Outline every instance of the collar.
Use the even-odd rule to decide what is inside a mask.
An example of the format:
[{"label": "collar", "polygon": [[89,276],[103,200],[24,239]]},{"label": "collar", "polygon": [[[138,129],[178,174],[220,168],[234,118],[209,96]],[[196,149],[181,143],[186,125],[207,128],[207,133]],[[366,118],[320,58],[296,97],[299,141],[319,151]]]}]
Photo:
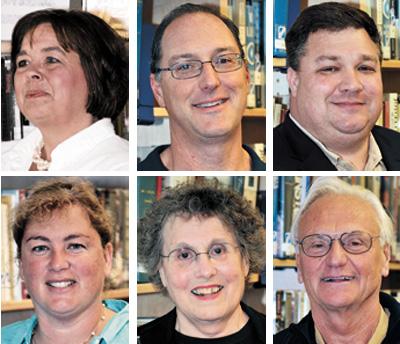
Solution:
[{"label": "collar", "polygon": [[65,158],[73,152],[87,152],[98,145],[102,141],[110,137],[115,135],[113,126],[110,118],[104,118],[95,122],[90,126],[82,130],[60,143],[51,153],[51,165],[50,169],[61,168],[65,163]]},{"label": "collar", "polygon": [[[383,341],[385,339],[389,324],[389,317],[390,313],[387,309],[388,315],[381,305],[380,310],[380,316],[379,321],[377,327],[374,332],[367,344],[381,344]],[[315,335],[316,343],[319,344],[326,344],[321,334],[318,329],[314,324],[315,331]]]},{"label": "collar", "polygon": [[[332,164],[336,167],[338,171],[357,171],[358,169],[349,161],[344,160],[341,156],[329,150],[325,145],[302,126],[300,124],[294,117],[289,114],[290,118],[301,131],[308,137],[317,145]],[[370,133],[369,141],[369,145],[368,158],[363,170],[366,171],[387,171],[386,167],[383,161],[382,155],[378,145],[372,133]]]}]

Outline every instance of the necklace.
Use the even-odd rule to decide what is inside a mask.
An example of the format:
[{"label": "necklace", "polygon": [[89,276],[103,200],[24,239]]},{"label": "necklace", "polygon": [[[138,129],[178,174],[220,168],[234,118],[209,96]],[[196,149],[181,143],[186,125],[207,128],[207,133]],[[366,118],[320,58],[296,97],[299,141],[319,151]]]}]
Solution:
[{"label": "necklace", "polygon": [[[106,307],[104,304],[102,304],[103,308],[102,314],[100,318],[95,325],[95,326],[91,332],[89,337],[84,341],[80,344],[87,344],[96,336],[97,328],[98,328],[100,323],[105,321],[106,317],[105,313]],[[31,338],[31,344],[38,344],[36,340],[36,333],[37,325],[36,328],[33,330]]]},{"label": "necklace", "polygon": [[39,171],[45,171],[49,169],[51,163],[52,162],[42,158],[42,151],[44,147],[44,143],[42,139],[39,143],[39,145],[35,147],[33,154],[32,160],[36,165],[36,166]]}]

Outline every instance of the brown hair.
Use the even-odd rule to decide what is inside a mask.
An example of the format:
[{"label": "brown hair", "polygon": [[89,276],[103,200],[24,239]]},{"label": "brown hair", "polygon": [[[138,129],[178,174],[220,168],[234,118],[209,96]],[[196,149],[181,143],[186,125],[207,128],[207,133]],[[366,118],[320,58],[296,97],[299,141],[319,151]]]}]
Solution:
[{"label": "brown hair", "polygon": [[15,212],[15,218],[12,226],[14,239],[17,245],[17,255],[19,259],[21,255],[21,245],[26,227],[31,221],[40,220],[50,217],[54,210],[63,209],[72,205],[79,205],[87,214],[92,227],[98,232],[103,248],[109,242],[111,242],[111,236],[112,226],[110,217],[96,195],[93,185],[87,181],[77,178],[59,177],[61,178],[52,178],[36,183],[30,192],[28,197],[19,204]]}]

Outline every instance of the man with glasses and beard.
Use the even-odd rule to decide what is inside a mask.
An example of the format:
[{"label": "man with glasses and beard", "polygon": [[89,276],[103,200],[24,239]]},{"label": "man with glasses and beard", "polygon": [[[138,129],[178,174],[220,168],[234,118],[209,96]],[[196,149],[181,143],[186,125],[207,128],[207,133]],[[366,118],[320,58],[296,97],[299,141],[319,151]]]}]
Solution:
[{"label": "man with glasses and beard", "polygon": [[168,109],[171,144],[157,147],[147,158],[138,165],[138,170],[155,171],[180,170],[266,170],[265,165],[251,148],[242,144],[242,134],[241,121],[246,107],[249,84],[249,76],[237,28],[232,21],[222,16],[215,10],[199,5],[185,4],[175,9],[166,16],[158,27],[153,41],[150,82],[155,97],[159,105]]},{"label": "man with glasses and beard", "polygon": [[310,301],[311,312],[299,322],[280,332],[274,338],[274,343],[310,343],[314,344],[329,343],[400,343],[400,304],[390,296],[380,291],[382,278],[389,275],[390,246],[393,234],[393,224],[377,197],[370,191],[357,186],[352,186],[337,178],[318,178],[311,188],[293,223],[292,233],[296,248],[296,262],[299,280],[304,285]]}]

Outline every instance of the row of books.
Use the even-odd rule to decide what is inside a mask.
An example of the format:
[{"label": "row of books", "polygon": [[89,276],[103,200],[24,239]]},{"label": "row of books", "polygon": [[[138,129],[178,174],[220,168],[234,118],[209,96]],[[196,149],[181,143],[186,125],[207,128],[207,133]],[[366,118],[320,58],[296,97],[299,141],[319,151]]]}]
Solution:
[{"label": "row of books", "polygon": [[400,93],[390,92],[392,93],[384,93],[384,102],[382,112],[376,124],[386,127],[400,132]]},{"label": "row of books", "polygon": [[[264,29],[265,25],[265,0],[220,0],[218,1],[211,1],[211,4],[219,6],[220,13],[231,19],[239,27],[240,39],[241,43],[244,48],[250,76],[251,80],[247,103],[248,108],[265,108],[266,104],[265,93],[265,33]],[[148,125],[153,124],[155,120],[154,114],[155,100],[149,83],[151,51],[151,46],[154,34],[157,26],[153,23],[145,22],[141,16],[138,20],[138,64],[139,68],[138,73],[138,124]],[[147,4],[142,1],[138,1],[137,8],[138,16],[145,15],[152,10],[158,10],[151,3]],[[150,5],[154,7],[150,10],[145,7]],[[157,13],[153,13],[153,19],[159,15]],[[182,3],[177,1],[176,6]]]},{"label": "row of books", "polygon": [[[274,304],[275,308],[274,321],[274,334],[284,329],[288,328],[291,323],[298,323],[303,317],[307,315],[310,310],[310,303],[307,294],[304,290],[276,290],[274,293]],[[383,290],[392,296],[400,302],[400,290]]]},{"label": "row of books", "polygon": [[[100,189],[96,190],[98,196],[112,217],[114,225],[112,235],[112,240],[114,248],[113,257],[113,267],[110,277],[106,280],[105,287],[106,290],[112,289],[127,288],[129,279],[129,204],[128,189]],[[2,233],[1,262],[1,290],[2,302],[13,301],[18,301],[29,297],[24,284],[19,277],[17,254],[17,248],[13,238],[11,224],[13,211],[20,201],[24,199],[28,193],[28,189],[15,189],[9,190],[3,189],[1,193],[1,229]]]},{"label": "row of books", "polygon": [[[366,12],[374,19],[382,38],[382,50],[384,59],[400,59],[400,0],[360,0],[351,4]],[[274,0],[274,48],[273,52],[275,57],[286,57],[285,37],[287,32],[290,28],[294,18],[300,13],[299,0]],[[322,1],[308,1],[309,6],[317,3],[321,3]],[[349,1],[338,1],[347,3]]]},{"label": "row of books", "polygon": [[[286,258],[293,258],[295,253],[290,230],[293,221],[301,205],[304,201],[310,186],[315,177],[304,177],[290,176],[282,177],[274,176],[273,199],[273,253],[275,258],[285,259]],[[394,233],[396,241],[392,243],[392,261],[400,261],[400,177],[393,177],[387,176],[383,177],[377,176],[372,177],[362,176],[352,176],[350,177],[340,177],[347,182],[354,185],[359,185],[370,190],[375,193],[391,216],[394,223]]]},{"label": "row of books", "polygon": [[142,218],[145,214],[146,210],[150,207],[153,202],[160,198],[163,190],[174,187],[180,184],[201,182],[203,180],[218,180],[219,183],[225,187],[231,188],[243,196],[255,207],[257,206],[264,215],[265,215],[265,192],[265,177],[251,176],[218,176],[214,177],[204,176],[149,176],[139,176],[137,180],[138,206],[138,218]]},{"label": "row of books", "polygon": [[[383,98],[384,100],[381,115],[380,115],[376,124],[390,129],[395,130],[400,132],[400,94],[395,92],[385,93]],[[288,111],[289,107],[287,103],[287,98],[279,96],[274,96],[273,101],[273,126],[275,127],[284,121]]]},{"label": "row of books", "polygon": [[239,29],[240,39],[242,45],[245,49],[249,72],[251,80],[250,88],[247,100],[247,108],[258,108],[265,107],[265,68],[264,45],[264,25],[265,21],[264,17],[265,1],[261,0],[220,0],[220,13],[231,19],[236,24]]}]

